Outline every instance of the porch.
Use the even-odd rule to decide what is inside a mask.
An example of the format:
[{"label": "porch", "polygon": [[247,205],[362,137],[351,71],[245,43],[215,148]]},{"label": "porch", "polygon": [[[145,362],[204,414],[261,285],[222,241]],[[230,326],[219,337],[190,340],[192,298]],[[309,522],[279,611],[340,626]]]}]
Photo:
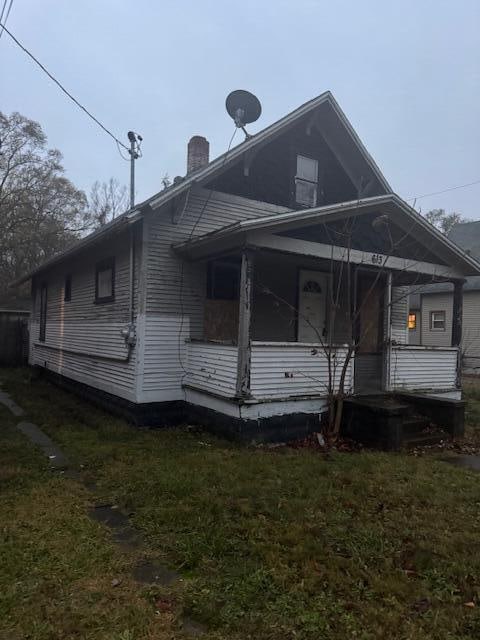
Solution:
[{"label": "porch", "polygon": [[[320,224],[317,213],[307,225],[305,220],[312,212],[294,212],[246,222],[177,246],[174,250],[205,272],[206,292],[203,302],[204,311],[203,334],[189,339],[186,345],[186,372],[183,378],[187,401],[242,420],[259,420],[263,418],[314,415],[318,418],[327,408],[328,395],[339,390],[342,382],[344,395],[369,395],[401,392],[454,399],[460,399],[459,345],[461,337],[462,269],[444,253],[436,257],[431,246],[427,249],[420,243],[421,231],[407,233],[397,226],[400,216],[393,222],[392,209],[373,207],[359,214],[360,204],[350,206],[340,205],[341,213]],[[451,281],[455,288],[455,312],[451,347],[433,348],[407,345],[408,286],[433,281]],[[326,244],[326,237],[335,239],[339,244]],[[270,225],[274,233],[266,233],[264,227]]]}]

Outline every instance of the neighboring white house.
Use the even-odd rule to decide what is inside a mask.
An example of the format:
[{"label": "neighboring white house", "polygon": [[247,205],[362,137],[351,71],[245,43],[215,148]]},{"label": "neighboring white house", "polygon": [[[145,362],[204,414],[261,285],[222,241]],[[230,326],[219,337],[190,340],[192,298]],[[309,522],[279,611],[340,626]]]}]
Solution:
[{"label": "neighboring white house", "polygon": [[[212,161],[208,160],[208,141],[196,135],[189,144],[188,174],[18,281],[32,280],[33,299],[30,332],[30,363],[54,373],[137,415],[140,422],[159,423],[194,417],[231,432],[289,437],[299,424],[313,429],[327,406],[329,375],[336,386],[350,346],[355,345],[354,356],[346,366],[345,389],[352,393],[378,393],[391,390],[460,397],[457,363],[460,325],[454,322],[452,335],[441,348],[407,346],[408,285],[448,280],[456,284],[456,305],[461,304],[461,279],[480,274],[480,265],[440,233],[393,192],[330,92],[326,92]],[[333,358],[325,356],[325,344]]]},{"label": "neighboring white house", "polygon": [[[409,314],[409,343],[441,347],[449,344],[452,329],[453,287],[448,283],[440,283],[433,285],[413,287],[414,293],[410,295]],[[466,278],[463,290],[462,346],[463,368],[466,373],[480,373],[480,278],[476,276],[471,276]],[[456,224],[449,234],[449,240],[454,242],[474,258],[480,258],[480,221]],[[412,328],[412,323],[416,325],[416,330]]]}]

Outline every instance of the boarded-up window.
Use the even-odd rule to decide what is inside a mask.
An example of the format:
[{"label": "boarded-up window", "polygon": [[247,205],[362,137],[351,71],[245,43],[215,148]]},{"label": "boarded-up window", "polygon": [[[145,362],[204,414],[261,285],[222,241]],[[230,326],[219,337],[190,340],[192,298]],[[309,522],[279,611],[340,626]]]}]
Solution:
[{"label": "boarded-up window", "polygon": [[39,336],[39,341],[45,342],[46,334],[47,307],[47,285],[42,283],[40,291],[40,313]]},{"label": "boarded-up window", "polygon": [[417,326],[417,318],[416,313],[409,313],[408,318],[408,329],[411,330],[416,330]]},{"label": "boarded-up window", "polygon": [[238,308],[240,273],[240,265],[238,260],[234,261],[223,260],[225,261],[213,261],[208,264],[207,279],[207,298],[205,304],[204,337],[208,340],[235,342],[238,335]]},{"label": "boarded-up window", "polygon": [[114,300],[115,284],[115,267],[114,258],[110,258],[99,262],[96,266],[95,295],[95,303],[106,303]]}]

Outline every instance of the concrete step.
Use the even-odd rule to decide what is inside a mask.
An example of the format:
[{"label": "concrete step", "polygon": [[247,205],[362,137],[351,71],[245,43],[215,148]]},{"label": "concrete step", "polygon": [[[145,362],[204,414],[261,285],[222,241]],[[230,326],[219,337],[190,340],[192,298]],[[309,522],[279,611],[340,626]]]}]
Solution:
[{"label": "concrete step", "polygon": [[424,418],[419,416],[412,416],[405,419],[402,424],[403,428],[403,432],[405,435],[412,436],[420,433],[427,429],[429,425],[429,421]]},{"label": "concrete step", "polygon": [[435,445],[441,442],[449,439],[449,434],[445,432],[441,431],[437,431],[431,432],[425,431],[427,432],[405,437],[403,443],[404,447],[410,449],[418,447],[429,446]]}]

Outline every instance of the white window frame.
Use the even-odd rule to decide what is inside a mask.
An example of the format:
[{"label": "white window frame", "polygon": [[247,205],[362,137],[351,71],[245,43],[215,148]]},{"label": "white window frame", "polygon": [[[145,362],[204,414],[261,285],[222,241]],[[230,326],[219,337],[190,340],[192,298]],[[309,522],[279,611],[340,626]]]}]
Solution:
[{"label": "white window frame", "polygon": [[[295,202],[301,206],[312,207],[316,206],[318,202],[318,160],[301,154],[297,154],[296,161],[295,191]],[[300,200],[298,193],[298,184],[303,184],[310,185],[314,190],[314,195],[313,202],[306,199]],[[314,163],[313,166],[314,170],[312,176],[308,177],[300,174],[299,165],[301,160],[305,160],[310,163]]]},{"label": "white window frame", "polygon": [[[445,310],[434,310],[430,312],[430,331],[438,332],[442,332],[446,331],[446,314]],[[442,322],[443,326],[435,326],[435,322]],[[437,318],[434,316],[438,315],[441,317]]]}]

